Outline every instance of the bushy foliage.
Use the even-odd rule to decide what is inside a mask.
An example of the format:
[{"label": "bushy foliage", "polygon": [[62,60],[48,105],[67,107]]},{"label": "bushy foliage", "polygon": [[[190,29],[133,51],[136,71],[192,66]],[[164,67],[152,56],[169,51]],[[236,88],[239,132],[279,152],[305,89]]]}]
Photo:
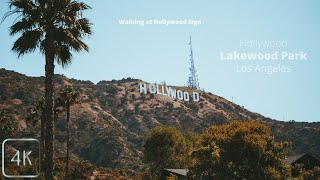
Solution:
[{"label": "bushy foliage", "polygon": [[72,168],[70,172],[69,179],[88,179],[88,178],[92,173],[94,168],[90,161],[76,161],[72,167]]},{"label": "bushy foliage", "polygon": [[115,85],[111,84],[113,85],[107,85],[105,88],[105,92],[109,93],[109,94],[113,95],[117,94],[118,90],[118,89]]},{"label": "bushy foliage", "polygon": [[169,177],[166,178],[166,180],[178,180],[178,177],[175,175],[171,173]]},{"label": "bushy foliage", "polygon": [[1,140],[5,137],[6,137],[10,135],[14,132],[15,129],[14,124],[10,117],[7,115],[6,111],[2,110],[0,112],[0,128],[1,134],[0,138]]},{"label": "bushy foliage", "polygon": [[190,162],[188,162],[188,154],[190,150],[191,145],[182,133],[178,129],[171,127],[167,127],[159,126],[151,130],[151,131],[147,136],[144,146],[145,150],[145,157],[146,161],[149,165],[151,177],[153,179],[159,179],[161,171],[165,168],[186,168]]},{"label": "bushy foliage", "polygon": [[284,178],[288,175],[287,170],[283,161],[287,153],[288,143],[275,142],[268,127],[260,123],[249,121],[243,123],[239,122],[235,122],[229,125],[212,126],[206,130],[203,134],[200,141],[200,147],[196,149],[192,152],[192,156],[196,163],[190,168],[188,175],[191,179],[211,179],[215,178],[234,179],[271,179]]},{"label": "bushy foliage", "polygon": [[316,180],[320,179],[320,167],[318,166],[314,167],[313,169],[307,170],[305,168],[303,164],[296,164],[291,167],[292,177],[292,178],[297,179],[315,180]]},{"label": "bushy foliage", "polygon": [[198,104],[191,102],[187,102],[189,103],[184,103],[186,107],[190,108],[193,112],[198,112],[199,111],[199,107]]},{"label": "bushy foliage", "polygon": [[320,167],[318,166],[316,167],[315,167],[311,170],[309,170],[305,172],[304,171],[303,178],[306,179],[315,179],[319,180],[320,178]]},{"label": "bushy foliage", "polygon": [[173,103],[167,102],[166,105],[168,108],[169,113],[172,113],[174,109],[174,107]]},{"label": "bushy foliage", "polygon": [[139,104],[136,104],[134,110],[136,114],[139,114],[140,113]]}]

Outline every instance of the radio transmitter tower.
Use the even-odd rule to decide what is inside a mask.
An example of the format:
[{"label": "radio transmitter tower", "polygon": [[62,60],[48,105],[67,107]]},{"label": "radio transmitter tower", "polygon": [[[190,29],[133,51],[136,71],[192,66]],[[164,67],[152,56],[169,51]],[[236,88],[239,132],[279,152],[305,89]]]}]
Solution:
[{"label": "radio transmitter tower", "polygon": [[191,34],[190,37],[190,43],[189,41],[190,49],[190,57],[191,67],[189,68],[190,70],[190,75],[188,81],[188,87],[194,89],[200,89],[198,79],[198,75],[197,77],[196,70],[194,65],[193,52],[192,47]]}]

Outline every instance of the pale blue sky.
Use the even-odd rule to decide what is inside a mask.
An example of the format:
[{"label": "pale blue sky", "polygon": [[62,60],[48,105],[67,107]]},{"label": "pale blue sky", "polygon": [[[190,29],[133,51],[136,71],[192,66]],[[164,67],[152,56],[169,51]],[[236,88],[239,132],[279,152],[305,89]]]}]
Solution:
[{"label": "pale blue sky", "polygon": [[[64,69],[57,67],[56,72],[71,78],[90,80],[96,83],[100,80],[122,79],[124,77],[132,77],[142,79],[149,82],[166,82],[173,85],[185,85],[188,77],[189,58],[188,35],[192,33],[195,63],[198,73],[201,88],[228,99],[234,98],[234,102],[250,110],[272,118],[282,120],[311,121],[320,121],[319,111],[320,93],[319,79],[320,75],[319,66],[320,53],[319,49],[320,31],[319,19],[320,15],[320,1],[314,0],[307,1],[299,0],[271,0],[267,1],[245,0],[223,1],[201,0],[196,1],[172,0],[153,1],[147,0],[99,0],[85,0],[94,9],[85,14],[94,24],[93,29],[94,35],[86,40],[91,49],[90,53],[75,54],[73,64]],[[272,50],[298,51],[302,50],[308,52],[308,61],[283,64],[292,66],[292,72],[269,75],[261,73],[235,73],[236,62],[221,62],[219,55],[219,51],[233,51],[258,52],[259,50],[240,49],[239,40],[279,40],[288,42],[288,48]],[[32,76],[44,75],[44,58],[37,52],[33,54],[24,56],[19,59],[10,49],[16,37],[9,37],[8,28],[15,18],[10,18],[0,25],[0,58],[0,67],[12,70]],[[197,27],[187,25],[157,26],[131,26],[119,25],[118,18],[137,19],[200,19],[203,23]],[[7,11],[7,4],[2,0],[0,4],[0,17]],[[270,66],[275,63],[265,63]]]}]

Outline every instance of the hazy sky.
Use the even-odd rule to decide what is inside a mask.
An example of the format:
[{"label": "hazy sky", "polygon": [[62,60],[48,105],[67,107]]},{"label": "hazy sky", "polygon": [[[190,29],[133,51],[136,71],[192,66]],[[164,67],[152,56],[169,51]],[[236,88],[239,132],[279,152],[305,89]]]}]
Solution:
[{"label": "hazy sky", "polygon": [[[96,82],[102,80],[121,79],[125,77],[132,77],[142,79],[149,82],[160,82],[164,81],[172,85],[185,85],[187,81],[189,72],[189,34],[192,34],[195,62],[201,88],[230,100],[250,110],[278,120],[319,121],[320,117],[319,111],[320,93],[319,79],[320,75],[320,52],[319,48],[320,32],[319,18],[320,14],[320,1],[314,0],[306,1],[282,0],[257,1],[253,0],[235,1],[223,1],[201,0],[196,1],[172,0],[153,1],[147,0],[98,0],[89,0],[84,1],[93,7],[86,15],[94,24],[93,29],[94,35],[85,40],[91,48],[90,53],[74,54],[73,64],[64,69],[57,67],[56,73],[64,74],[68,77]],[[9,37],[8,28],[16,18],[11,17],[0,25],[0,67],[16,71],[31,76],[37,76],[44,75],[44,57],[37,52],[18,58],[10,49],[16,37]],[[303,62],[261,61],[236,61],[228,62],[220,60],[220,52],[232,52],[234,51],[248,53],[271,53],[275,51],[296,52],[303,51],[307,53],[308,60]],[[201,25],[196,26],[190,25],[119,25],[119,19],[151,20],[155,19],[178,20],[201,20]],[[264,66],[285,66],[290,68],[291,72],[274,73],[270,75],[259,72],[242,73],[237,71],[237,65],[246,67],[259,65]],[[278,41],[287,43],[285,47],[269,48],[262,49],[241,47],[240,41]],[[5,1],[0,1],[0,14],[1,18],[8,9]]]}]

